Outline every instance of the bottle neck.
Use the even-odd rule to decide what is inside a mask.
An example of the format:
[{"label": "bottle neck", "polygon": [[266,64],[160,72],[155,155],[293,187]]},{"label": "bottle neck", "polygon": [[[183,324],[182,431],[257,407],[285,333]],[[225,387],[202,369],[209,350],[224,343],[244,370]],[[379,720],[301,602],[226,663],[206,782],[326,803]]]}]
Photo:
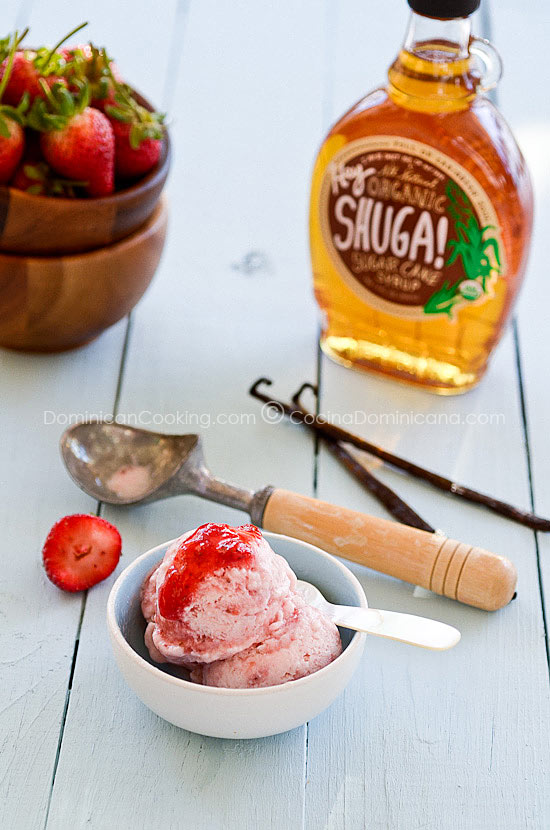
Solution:
[{"label": "bottle neck", "polygon": [[469,57],[469,43],[471,35],[471,19],[467,17],[447,20],[427,17],[412,12],[404,43],[403,49],[409,53],[436,63],[463,60]]},{"label": "bottle neck", "polygon": [[467,17],[448,20],[426,17],[412,12],[402,50],[388,72],[390,97],[400,105],[417,111],[438,112],[453,111],[466,108],[475,96],[478,79],[473,70],[470,52],[471,30],[471,19]]}]

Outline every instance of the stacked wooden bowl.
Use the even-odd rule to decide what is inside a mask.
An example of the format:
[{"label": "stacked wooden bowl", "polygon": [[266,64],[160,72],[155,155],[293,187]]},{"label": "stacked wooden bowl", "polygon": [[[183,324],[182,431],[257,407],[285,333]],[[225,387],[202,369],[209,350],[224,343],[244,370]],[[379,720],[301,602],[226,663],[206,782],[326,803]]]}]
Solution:
[{"label": "stacked wooden bowl", "polygon": [[0,346],[31,351],[57,351],[76,347],[93,339],[128,313],[143,295],[156,270],[164,244],[167,222],[167,210],[161,194],[170,167],[170,142],[166,134],[162,155],[157,167],[133,185],[103,198],[73,199],[32,195],[10,187],[0,187]]}]

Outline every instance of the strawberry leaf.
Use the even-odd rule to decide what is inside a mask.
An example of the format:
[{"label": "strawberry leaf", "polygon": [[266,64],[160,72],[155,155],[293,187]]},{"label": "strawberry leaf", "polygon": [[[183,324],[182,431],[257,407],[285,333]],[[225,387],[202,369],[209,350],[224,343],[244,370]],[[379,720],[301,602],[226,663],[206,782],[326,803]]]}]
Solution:
[{"label": "strawberry leaf", "polygon": [[60,115],[70,117],[74,114],[75,108],[75,104],[72,94],[64,87],[60,86],[55,92]]},{"label": "strawberry leaf", "polygon": [[130,130],[129,137],[129,141],[130,145],[133,150],[137,150],[139,147],[142,140],[139,125],[133,124]]},{"label": "strawberry leaf", "polygon": [[124,123],[132,123],[132,114],[128,112],[120,107],[110,105],[105,106],[105,112],[111,117],[115,118],[115,119]]},{"label": "strawberry leaf", "polygon": [[63,129],[71,118],[81,112],[89,105],[89,85],[85,82],[77,82],[78,90],[76,94],[71,93],[63,83],[57,82],[51,88],[41,79],[41,85],[46,99],[36,97],[27,119],[28,125],[34,129],[43,132]]},{"label": "strawberry leaf", "polygon": [[28,106],[29,98],[28,92],[25,92],[17,108],[7,105],[0,105],[0,113],[4,118],[8,118],[16,122],[22,126],[25,126],[25,118],[24,113]]},{"label": "strawberry leaf", "polygon": [[11,35],[9,35],[0,39],[0,61],[4,61],[9,54],[10,51]]},{"label": "strawberry leaf", "polygon": [[18,45],[28,32],[28,28],[24,30],[24,31],[20,37],[17,30],[9,39],[9,49],[3,74],[0,83],[0,102],[2,99],[3,95],[11,76],[16,50]]},{"label": "strawberry leaf", "polygon": [[123,123],[132,125],[129,138],[130,146],[136,150],[145,139],[161,139],[164,134],[164,126],[165,114],[148,110],[137,101],[130,87],[117,81],[111,72],[111,79],[116,91],[114,96],[115,104],[106,106],[105,111],[109,116]]},{"label": "strawberry leaf", "polygon": [[44,173],[40,170],[38,165],[25,164],[23,167],[23,172],[29,179],[41,181],[45,178]]}]

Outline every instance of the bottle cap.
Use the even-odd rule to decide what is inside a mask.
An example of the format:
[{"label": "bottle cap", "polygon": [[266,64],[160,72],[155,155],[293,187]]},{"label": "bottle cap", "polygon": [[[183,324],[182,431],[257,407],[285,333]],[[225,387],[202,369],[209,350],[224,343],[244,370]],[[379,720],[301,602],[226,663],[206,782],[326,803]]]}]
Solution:
[{"label": "bottle cap", "polygon": [[467,17],[479,8],[481,0],[408,0],[409,5],[413,11],[421,15],[435,18],[448,19]]}]

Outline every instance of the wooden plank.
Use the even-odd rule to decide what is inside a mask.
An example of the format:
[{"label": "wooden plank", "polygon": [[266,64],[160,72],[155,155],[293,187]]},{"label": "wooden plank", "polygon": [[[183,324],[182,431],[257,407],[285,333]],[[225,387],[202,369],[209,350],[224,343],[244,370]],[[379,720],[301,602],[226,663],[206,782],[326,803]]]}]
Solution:
[{"label": "wooden plank", "polygon": [[[0,351],[0,371],[2,378],[2,396],[0,400],[0,463],[4,472],[0,482],[0,518],[9,565],[2,577],[2,682],[0,692],[0,824],[4,827],[38,827],[43,824],[56,748],[81,601],[80,597],[60,597],[42,574],[38,552],[49,527],[69,503],[73,510],[89,510],[90,501],[74,492],[60,471],[57,443],[59,427],[44,424],[44,410],[66,413],[95,405],[94,395],[101,386],[113,384],[116,370],[105,358],[108,349],[113,348],[121,333],[119,327],[85,351],[55,357],[51,362],[46,358]],[[3,13],[4,30],[24,27],[28,8],[27,2],[14,2]],[[76,380],[88,371],[93,360],[100,360],[104,368],[84,393]],[[64,375],[69,383],[65,388],[60,381]],[[29,513],[29,495],[32,509]]]},{"label": "wooden plank", "polygon": [[[373,827],[412,827],[462,828],[543,827],[550,800],[544,767],[548,762],[548,735],[546,726],[550,708],[533,538],[531,533],[389,472],[379,473],[423,515],[454,538],[468,540],[512,557],[519,569],[519,598],[499,613],[487,614],[432,595],[378,574],[354,566],[372,605],[440,618],[462,630],[463,640],[455,650],[441,656],[371,639],[360,673],[342,700],[310,726],[306,826],[314,828],[323,816],[331,815],[330,827],[360,827],[364,816],[371,816]],[[367,410],[380,418],[412,412],[459,416],[504,413],[507,423],[494,428],[383,424],[357,427],[359,432],[418,461],[518,503],[528,504],[528,489],[517,395],[511,380],[514,355],[510,337],[501,348],[481,388],[461,399],[435,400],[383,381],[366,379],[325,362],[323,408],[337,413]],[[319,462],[319,497],[381,515],[381,509],[323,452]]]},{"label": "wooden plank", "polygon": [[[550,388],[547,382],[547,366],[550,359],[550,344],[546,335],[548,321],[547,308],[550,301],[550,287],[548,283],[547,242],[550,235],[550,177],[547,158],[550,135],[550,122],[547,110],[541,106],[541,94],[525,95],[525,84],[532,78],[536,91],[545,89],[550,81],[550,71],[545,57],[550,33],[550,12],[547,4],[539,0],[529,5],[529,15],[523,15],[513,3],[507,0],[498,6],[494,22],[494,38],[502,53],[507,73],[501,87],[500,99],[505,113],[511,120],[531,170],[535,192],[535,223],[529,267],[518,310],[518,324],[532,471],[533,496],[537,511],[550,515],[550,484],[547,469],[550,456],[550,436],[548,428],[548,412],[550,408]],[[546,620],[550,614],[550,540],[546,534],[540,534],[538,540],[541,576],[546,602]]]},{"label": "wooden plank", "polygon": [[[430,521],[455,538],[468,540],[512,557],[519,569],[519,596],[511,605],[496,614],[483,613],[354,566],[372,605],[433,616],[459,627],[463,640],[452,653],[435,654],[371,639],[360,671],[341,700],[309,726],[307,783],[306,792],[306,828],[425,828],[542,828],[547,826],[550,792],[544,770],[549,761],[548,720],[550,705],[534,541],[531,533],[412,481],[399,473],[383,470],[378,473]],[[337,416],[369,413],[369,422],[353,426],[355,431],[418,462],[528,507],[529,491],[513,340],[507,335],[481,387],[462,398],[439,399],[393,383],[352,373],[323,359],[321,410]],[[388,30],[400,34],[389,21],[405,20],[400,2],[387,4],[387,16],[368,21],[364,4],[342,3],[333,62],[336,71],[334,116],[352,102],[346,90],[367,91],[370,77],[363,70],[363,55],[379,42],[386,49]],[[382,515],[382,509],[322,450],[319,460],[319,497]],[[440,424],[414,423],[414,412],[422,418],[439,416]],[[381,68],[377,49],[372,60],[372,69]],[[526,30],[519,17],[511,31]],[[486,416],[496,416],[496,423],[483,425]],[[463,423],[467,415],[478,420],[473,425]],[[368,37],[368,48],[359,49],[359,43]]]},{"label": "wooden plank", "polygon": [[[65,414],[112,412],[126,327],[125,320],[87,348],[64,355],[37,356],[0,352],[0,369],[2,377],[0,462],[5,473],[0,484],[0,514],[10,565],[2,580],[4,625],[2,667],[4,676],[0,696],[2,742],[0,746],[0,823],[2,827],[40,828],[44,825],[64,711],[83,597],[62,594],[49,583],[42,572],[39,554],[46,533],[55,520],[66,513],[95,510],[97,506],[74,487],[63,470],[57,446]],[[109,20],[116,28],[111,42],[124,59],[121,63],[147,94],[157,98],[163,94],[163,70],[167,65],[167,56],[160,51],[160,78],[145,65],[139,51],[150,60],[156,32],[158,45],[162,44],[161,15],[156,15],[146,31],[135,17],[128,22],[122,9],[90,3],[87,10],[81,3],[81,15],[94,8],[97,22],[94,37],[104,33],[104,20]],[[38,41],[48,41],[60,35],[60,25],[69,27],[74,13],[67,3],[57,1],[46,9],[26,1],[11,10],[20,29],[30,23]],[[175,3],[165,5],[165,21],[175,11]],[[43,423],[54,419],[54,413],[61,416],[58,423]],[[136,49],[119,47],[134,42]]]},{"label": "wooden plank", "polygon": [[[314,0],[296,4],[284,15],[270,4],[202,2],[191,6],[173,111],[176,164],[171,181],[172,231],[158,279],[135,315],[120,405],[121,413],[159,413],[159,429],[176,432],[202,429],[208,461],[216,473],[253,488],[271,482],[311,492],[313,445],[292,428],[263,423],[258,405],[247,397],[247,387],[257,376],[268,373],[279,381],[276,390],[287,396],[303,379],[315,376],[316,324],[309,283],[307,242],[304,231],[310,166],[321,129],[322,26]],[[211,830],[250,827],[297,828],[302,826],[305,743],[305,728],[268,740],[232,743],[204,738],[174,729],[149,713],[126,687],[113,662],[104,628],[104,612],[108,585],[89,593],[65,732],[51,808],[49,828],[63,828],[75,818],[91,827],[122,826],[194,826]],[[244,515],[187,497],[125,512],[109,510],[105,514],[121,528],[125,547],[123,564],[152,545],[207,520],[243,521]],[[190,423],[177,425],[168,419],[179,412]],[[239,424],[227,423],[236,414]]]},{"label": "wooden plank", "polygon": [[51,357],[0,352],[2,391],[0,403],[0,465],[3,471],[0,481],[0,524],[3,529],[4,568],[2,576],[2,645],[0,697],[0,827],[36,828],[43,825],[63,710],[83,596],[64,594],[49,583],[41,567],[40,550],[50,526],[63,514],[94,510],[96,505],[73,486],[63,469],[57,446],[63,419],[71,413],[110,411],[116,385],[124,328],[121,323],[85,349]]}]

